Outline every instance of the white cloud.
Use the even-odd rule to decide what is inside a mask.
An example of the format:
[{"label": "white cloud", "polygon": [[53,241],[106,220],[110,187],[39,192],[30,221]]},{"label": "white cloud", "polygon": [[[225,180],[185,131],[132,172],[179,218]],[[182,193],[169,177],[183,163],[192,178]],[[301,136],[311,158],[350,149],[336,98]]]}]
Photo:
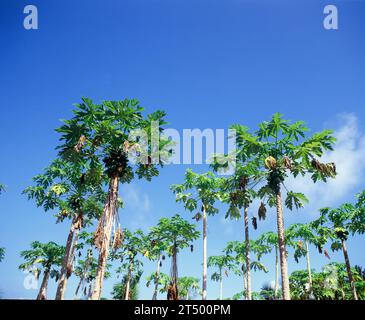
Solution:
[{"label": "white cloud", "polygon": [[232,236],[234,233],[233,223],[236,221],[234,220],[227,219],[223,216],[225,215],[222,215],[219,220],[220,223],[219,228],[220,231],[223,231],[224,234],[228,236]]},{"label": "white cloud", "polygon": [[149,225],[149,215],[151,207],[151,203],[148,194],[140,190],[137,186],[133,185],[124,185],[121,191],[121,197],[125,205],[120,211],[122,221],[124,216],[128,216],[128,226],[134,229],[139,228],[146,229]]},{"label": "white cloud", "polygon": [[337,139],[334,151],[326,152],[320,161],[327,162],[335,162],[338,174],[335,179],[331,179],[326,183],[318,182],[313,184],[309,177],[299,177],[296,179],[290,179],[287,184],[288,189],[303,192],[309,198],[310,202],[309,207],[315,211],[322,207],[336,205],[346,198],[346,201],[352,201],[354,194],[360,191],[359,189],[364,180],[365,158],[365,134],[360,131],[357,117],[353,114],[342,114],[338,116],[338,127],[334,133]]}]

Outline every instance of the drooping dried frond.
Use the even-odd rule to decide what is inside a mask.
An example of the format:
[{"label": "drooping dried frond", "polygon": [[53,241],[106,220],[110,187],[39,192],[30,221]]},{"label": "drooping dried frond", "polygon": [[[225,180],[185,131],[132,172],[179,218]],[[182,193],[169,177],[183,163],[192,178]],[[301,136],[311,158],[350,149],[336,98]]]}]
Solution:
[{"label": "drooping dried frond", "polygon": [[113,246],[112,244],[113,249],[117,249],[120,248],[123,242],[124,238],[124,234],[120,227],[121,226],[119,226],[117,231],[114,233]]},{"label": "drooping dried frond", "polygon": [[100,250],[102,246],[103,228],[101,223],[99,222],[97,229],[94,233],[93,237],[94,245]]},{"label": "drooping dried frond", "polygon": [[86,137],[83,135],[81,135],[76,145],[74,146],[74,150],[78,153],[80,152],[85,144],[86,140]]},{"label": "drooping dried frond", "polygon": [[292,163],[291,159],[287,156],[284,156],[283,160],[284,166],[286,169],[291,170],[292,168]]}]

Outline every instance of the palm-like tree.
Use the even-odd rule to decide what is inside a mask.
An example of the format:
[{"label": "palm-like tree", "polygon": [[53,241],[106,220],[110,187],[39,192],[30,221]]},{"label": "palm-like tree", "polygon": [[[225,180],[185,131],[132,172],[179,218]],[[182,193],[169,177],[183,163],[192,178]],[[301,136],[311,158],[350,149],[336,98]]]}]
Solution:
[{"label": "palm-like tree", "polygon": [[345,203],[337,208],[324,208],[320,210],[320,216],[317,220],[312,222],[313,226],[317,229],[317,232],[323,237],[326,233],[326,240],[332,241],[331,248],[333,251],[342,250],[348,275],[349,282],[352,292],[352,296],[354,300],[358,300],[355,283],[352,271],[349,257],[346,242],[348,238],[353,215],[356,211],[356,209],[353,205],[349,203]]},{"label": "palm-like tree", "polygon": [[223,251],[231,260],[230,267],[234,272],[237,275],[243,278],[243,290],[245,299],[252,299],[252,291],[248,296],[248,278],[247,276],[248,270],[259,271],[264,271],[266,274],[267,270],[266,267],[260,261],[262,254],[270,250],[266,245],[250,240],[250,247],[255,254],[257,259],[250,259],[250,263],[248,266],[246,259],[247,255],[246,254],[246,241],[242,242],[238,241],[229,241]]},{"label": "palm-like tree", "polygon": [[208,259],[208,267],[212,267],[217,269],[217,271],[212,274],[211,279],[220,283],[220,300],[223,300],[223,272],[228,278],[228,270],[232,269],[234,264],[233,257],[232,257],[228,255],[221,255],[217,256],[210,256]]},{"label": "palm-like tree", "polygon": [[354,234],[358,233],[359,234],[364,234],[365,232],[365,191],[362,191],[361,193],[357,195],[357,200],[354,206],[354,210],[353,212],[351,221],[348,226],[350,231]]},{"label": "palm-like tree", "polygon": [[[259,173],[259,161],[252,161],[251,152],[251,145],[243,143],[242,136],[236,133],[236,143],[238,147],[235,151],[227,155],[221,155],[217,154],[213,155],[213,160],[211,166],[215,172],[223,172],[227,169],[232,158],[235,158],[235,171],[233,175],[222,181],[221,185],[222,191],[222,202],[229,203],[229,208],[226,214],[226,218],[239,220],[243,216],[245,240],[246,262],[246,291],[245,295],[247,300],[251,300],[250,246],[249,225],[249,219],[248,214],[249,208],[253,200],[257,196],[255,189],[258,183],[255,178]],[[237,133],[245,134],[248,130],[247,126],[237,125],[232,125],[230,129],[234,130]],[[266,219],[266,207],[262,202],[259,208],[259,219]],[[255,229],[257,226],[257,217],[252,217]],[[243,214],[240,213],[243,209]]]},{"label": "palm-like tree", "polygon": [[126,273],[127,275],[125,279],[123,279],[125,286],[125,295],[124,299],[128,301],[130,297],[130,293],[131,283],[136,280],[140,278],[140,270],[142,265],[143,265],[139,257],[142,254],[148,257],[149,253],[146,247],[146,237],[143,232],[139,229],[134,232],[124,229],[122,233],[122,242],[119,247],[116,247],[114,252],[112,252],[111,259],[115,260],[119,260],[122,264],[118,269],[117,273],[121,274]]},{"label": "palm-like tree", "polygon": [[115,284],[113,287],[112,295],[114,300],[124,300],[126,299],[127,291],[128,289],[128,299],[126,300],[138,300],[138,285],[140,278],[142,274],[142,270],[138,272],[133,274],[131,278],[126,274],[122,276],[122,281]]},{"label": "palm-like tree", "polygon": [[170,281],[170,277],[166,274],[160,271],[158,273],[154,272],[146,278],[147,282],[146,281],[146,286],[149,287],[153,281],[154,285],[154,290],[152,300],[157,300],[157,296],[158,292],[163,293],[167,293],[168,288]]},{"label": "palm-like tree", "polygon": [[221,185],[222,195],[222,202],[225,202],[229,204],[229,208],[226,214],[226,218],[235,219],[237,220],[241,218],[241,211],[243,208],[243,216],[245,240],[245,257],[247,274],[246,272],[246,299],[251,301],[251,285],[250,262],[250,247],[249,224],[248,209],[255,195],[252,185],[256,181],[250,180],[250,172],[253,173],[254,169],[253,167],[249,165],[237,166],[235,174],[228,178],[222,181]]},{"label": "palm-like tree", "polygon": [[[332,135],[332,131],[326,130],[315,134],[307,139],[305,134],[308,129],[302,121],[292,122],[284,119],[280,113],[275,113],[270,121],[261,123],[258,130],[255,134],[249,134],[248,129],[242,130],[237,132],[238,147],[246,150],[248,161],[253,161],[259,169],[255,181],[266,183],[258,192],[259,196],[270,205],[276,207],[281,276],[282,282],[283,299],[288,300],[290,296],[288,271],[285,242],[285,234],[283,214],[283,210],[282,187],[286,188],[285,181],[291,174],[294,178],[300,175],[304,176],[308,173],[314,182],[321,180],[325,181],[330,177],[336,176],[336,169],[334,163],[321,163],[317,158],[321,157],[326,150],[332,150],[335,139]],[[295,207],[300,208],[309,200],[301,193],[288,190],[285,201],[285,206],[291,210]]]},{"label": "palm-like tree", "polygon": [[201,290],[199,284],[200,280],[198,278],[192,277],[179,277],[178,279],[179,295],[181,300],[186,299],[184,300],[188,300],[197,295]]},{"label": "palm-like tree", "polygon": [[101,214],[106,195],[102,188],[102,171],[100,167],[91,167],[87,169],[80,165],[68,162],[61,159],[56,159],[46,168],[42,174],[33,177],[34,185],[27,188],[22,192],[28,196],[28,199],[35,199],[37,206],[43,207],[45,211],[58,210],[56,217],[58,223],[67,219],[71,220],[71,224],[66,243],[64,256],[56,294],[56,300],[63,300],[65,293],[68,279],[72,273],[75,249],[77,245],[79,232],[84,227],[91,224],[94,219],[98,219]]},{"label": "palm-like tree", "polygon": [[297,262],[300,257],[305,256],[306,258],[307,269],[308,279],[308,293],[311,294],[312,292],[312,276],[310,255],[309,246],[310,244],[314,245],[318,247],[323,247],[324,243],[325,245],[323,237],[320,237],[316,232],[316,228],[310,223],[305,224],[303,223],[298,223],[292,225],[287,229],[286,234],[287,241],[289,241],[291,246],[295,248],[294,257]]},{"label": "palm-like tree", "polygon": [[151,228],[151,231],[149,236],[167,244],[167,253],[171,258],[170,282],[167,289],[168,299],[171,300],[177,300],[179,296],[178,287],[178,274],[177,257],[179,252],[183,249],[190,246],[192,252],[193,248],[193,241],[200,237],[200,232],[196,230],[195,225],[189,223],[179,215],[175,215],[170,218],[161,218],[156,226]]},{"label": "palm-like tree", "polygon": [[[97,273],[98,261],[93,255],[92,249],[88,249],[84,260],[79,259],[77,265],[75,266],[74,273],[79,279],[79,282],[76,289],[74,299],[79,299],[79,293],[81,292],[85,298],[90,299],[92,294],[92,288],[96,278]],[[105,275],[105,279],[107,279],[111,276],[110,269],[112,265],[107,262]]]},{"label": "palm-like tree", "polygon": [[130,183],[136,176],[150,180],[159,173],[158,169],[164,162],[171,150],[165,150],[170,143],[168,139],[160,135],[163,131],[162,126],[166,124],[164,120],[165,112],[157,111],[145,117],[141,114],[144,110],[136,99],[117,101],[104,101],[100,104],[96,104],[87,98],[83,98],[81,103],[77,105],[72,119],[64,121],[64,125],[56,130],[62,135],[60,139],[63,143],[59,148],[61,157],[72,162],[81,163],[85,166],[94,166],[102,169],[108,183],[108,194],[95,236],[95,243],[99,250],[99,263],[97,276],[92,298],[99,300],[103,281],[113,226],[117,219],[119,183]]},{"label": "palm-like tree", "polygon": [[263,249],[259,251],[258,255],[258,259],[260,259],[263,254],[271,253],[273,249],[275,252],[275,278],[274,291],[275,297],[278,297],[279,287],[279,265],[278,234],[270,231],[265,233],[261,234],[259,238],[257,238],[255,242]]},{"label": "palm-like tree", "polygon": [[214,205],[216,201],[221,199],[221,192],[220,187],[223,179],[215,177],[213,173],[209,172],[202,174],[195,173],[190,169],[188,169],[185,174],[185,180],[183,184],[176,184],[171,186],[172,191],[176,194],[176,201],[184,203],[185,208],[191,212],[195,212],[201,207],[199,212],[195,213],[194,218],[199,222],[202,218],[203,224],[203,268],[202,291],[202,299],[206,301],[207,293],[207,215],[213,215],[219,212],[218,210]]},{"label": "palm-like tree", "polygon": [[21,257],[26,261],[18,267],[22,270],[35,269],[38,277],[41,271],[43,274],[43,278],[41,286],[39,292],[37,296],[37,300],[47,300],[47,289],[50,276],[51,277],[59,277],[59,272],[58,268],[61,264],[65,249],[63,246],[60,246],[54,242],[42,243],[35,241],[31,243],[31,250],[25,250],[20,253]]},{"label": "palm-like tree", "polygon": [[154,290],[152,300],[157,300],[158,288],[160,284],[159,278],[160,272],[162,265],[162,261],[165,260],[165,254],[169,246],[169,242],[164,239],[164,230],[159,228],[162,226],[156,226],[146,237],[145,246],[146,244],[146,249],[148,253],[147,257],[150,261],[154,261],[157,263],[156,270],[153,277],[154,285]]}]

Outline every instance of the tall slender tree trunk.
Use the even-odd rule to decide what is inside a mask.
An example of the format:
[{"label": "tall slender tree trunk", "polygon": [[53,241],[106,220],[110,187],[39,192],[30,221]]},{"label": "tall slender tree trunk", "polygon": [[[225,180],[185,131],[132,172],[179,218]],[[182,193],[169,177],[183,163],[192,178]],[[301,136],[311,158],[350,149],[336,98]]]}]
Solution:
[{"label": "tall slender tree trunk", "polygon": [[105,272],[106,264],[109,252],[109,249],[111,234],[113,223],[117,208],[118,192],[118,188],[119,180],[118,176],[114,176],[110,181],[107,201],[104,207],[103,213],[101,218],[102,228],[102,236],[100,249],[99,253],[97,275],[96,274],[94,289],[91,298],[93,300],[99,300],[100,298],[103,283]]},{"label": "tall slender tree trunk", "polygon": [[223,283],[222,270],[220,270],[220,300],[223,300]]},{"label": "tall slender tree trunk", "polygon": [[60,277],[57,288],[55,300],[63,300],[65,293],[68,279],[71,275],[72,271],[72,266],[74,255],[74,249],[76,245],[77,241],[78,233],[82,226],[82,215],[80,214],[73,218],[71,226],[67,240],[65,250],[65,252],[62,264]]},{"label": "tall slender tree trunk", "polygon": [[[246,300],[246,294],[245,296],[247,285],[247,279],[246,272],[243,272],[243,300]],[[244,268],[244,265],[241,267]]]},{"label": "tall slender tree trunk", "polygon": [[353,276],[351,269],[350,261],[349,259],[346,245],[345,240],[341,240],[343,253],[344,255],[345,262],[348,276],[352,293],[353,298],[354,300],[358,300],[357,293]]},{"label": "tall slender tree trunk", "polygon": [[281,272],[282,290],[283,300],[290,300],[290,295],[289,280],[287,260],[287,255],[285,243],[285,233],[283,217],[282,202],[281,192],[280,188],[276,195],[277,218],[278,238],[278,242],[280,258],[280,266]]},{"label": "tall slender tree trunk", "polygon": [[309,246],[309,242],[307,241],[305,242],[306,246],[306,259],[308,275],[308,292],[311,293],[312,293],[312,279],[311,268],[310,259]]},{"label": "tall slender tree trunk", "polygon": [[128,273],[126,282],[125,299],[125,300],[129,300],[130,292],[130,287],[132,275],[133,266],[133,262],[130,262],[129,268],[128,269]]},{"label": "tall slender tree trunk", "polygon": [[276,299],[278,295],[279,283],[279,261],[278,248],[279,247],[275,246],[275,280],[274,291],[275,297]]},{"label": "tall slender tree trunk", "polygon": [[36,299],[39,300],[47,300],[47,292],[48,282],[50,274],[50,272],[49,270],[45,270],[41,286],[38,294]]},{"label": "tall slender tree trunk", "polygon": [[75,301],[78,297],[78,293],[80,289],[83,282],[83,277],[81,277],[75,292],[74,297],[74,299]]},{"label": "tall slender tree trunk", "polygon": [[251,267],[250,256],[250,244],[249,231],[248,212],[248,208],[249,207],[245,206],[244,211],[244,218],[245,238],[245,245],[246,265],[246,274],[247,280],[246,293],[246,297],[247,301],[252,299],[251,292],[251,275],[250,271]]},{"label": "tall slender tree trunk", "polygon": [[88,293],[87,298],[87,300],[91,300],[93,290],[92,292],[92,288],[93,284],[92,281],[89,285]]},{"label": "tall slender tree trunk", "polygon": [[155,280],[154,285],[155,283],[154,291],[153,295],[152,300],[157,300],[158,289],[159,281],[160,267],[161,259],[161,255],[159,255],[157,262],[157,269],[155,275]]},{"label": "tall slender tree trunk", "polygon": [[203,274],[202,293],[202,300],[206,300],[207,296],[207,218],[206,209],[204,205],[203,206]]}]

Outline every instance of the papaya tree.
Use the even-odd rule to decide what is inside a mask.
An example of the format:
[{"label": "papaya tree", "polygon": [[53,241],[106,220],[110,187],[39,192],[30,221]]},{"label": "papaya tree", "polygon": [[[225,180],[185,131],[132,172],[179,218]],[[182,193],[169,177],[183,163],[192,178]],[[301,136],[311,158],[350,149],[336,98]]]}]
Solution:
[{"label": "papaya tree", "polygon": [[[151,228],[150,237],[159,239],[159,241],[167,243],[167,253],[171,258],[170,281],[167,290],[167,296],[168,300],[178,300],[179,296],[178,285],[178,272],[177,257],[179,252],[186,247],[190,247],[190,250],[193,251],[193,241],[200,237],[200,232],[196,230],[195,225],[189,223],[178,214],[168,218],[161,218],[156,226]],[[154,235],[156,232],[156,237]]]},{"label": "papaya tree", "polygon": [[223,251],[227,257],[228,256],[231,262],[230,267],[236,275],[243,278],[243,290],[245,299],[252,298],[251,294],[248,296],[247,272],[248,272],[247,268],[254,271],[264,271],[266,274],[267,270],[266,268],[260,261],[261,256],[265,250],[265,252],[269,250],[264,244],[258,243],[250,239],[250,247],[255,254],[257,259],[250,259],[250,263],[251,264],[247,265],[246,257],[246,241],[243,242],[239,241],[229,241]]},{"label": "papaya tree", "polygon": [[137,284],[139,280],[142,273],[140,267],[144,265],[140,259],[140,255],[148,256],[149,254],[146,248],[146,237],[143,232],[139,229],[134,232],[129,231],[128,229],[123,229],[121,238],[120,245],[114,247],[115,249],[111,256],[111,260],[118,260],[123,264],[118,268],[117,273],[122,274],[126,274],[126,278],[123,278],[125,293],[124,299],[129,301],[131,292],[130,290],[132,282]]},{"label": "papaya tree", "polygon": [[362,191],[361,193],[357,195],[357,200],[354,206],[354,210],[351,221],[350,222],[348,226],[350,231],[353,235],[356,234],[364,234],[365,232],[365,191]]},{"label": "papaya tree", "polygon": [[[92,292],[92,288],[94,284],[97,272],[98,260],[94,256],[94,248],[93,233],[85,230],[79,233],[79,240],[75,247],[76,252],[74,258],[75,261],[77,256],[78,260],[76,265],[75,263],[74,273],[79,279],[79,281],[75,292],[74,299],[79,299],[79,293],[81,292],[86,299],[90,299]],[[106,268],[105,279],[109,278],[111,275],[110,271],[111,263],[107,263]],[[82,257],[85,253],[85,257],[83,260]]]},{"label": "papaya tree", "polygon": [[[305,224],[303,223],[297,223],[292,225],[287,229],[286,236],[294,250],[294,259],[298,262],[299,258],[305,256],[306,260],[308,278],[307,287],[308,294],[312,294],[312,276],[310,255],[309,246],[310,244],[315,246],[321,249],[320,252],[323,253],[322,249],[326,242],[326,239],[318,233],[318,228],[316,228],[310,223]],[[330,257],[327,250],[323,250],[325,255],[329,260]]]},{"label": "papaya tree", "polygon": [[200,288],[199,284],[200,280],[198,278],[192,277],[179,277],[178,280],[178,284],[179,290],[180,300],[189,300],[194,297],[200,292]]},{"label": "papaya tree", "polygon": [[[229,166],[232,158],[235,158],[235,169],[233,174],[227,178],[222,180],[221,186],[222,192],[222,202],[228,203],[229,207],[225,217],[228,218],[238,220],[243,216],[246,257],[245,256],[246,266],[246,291],[245,296],[247,300],[251,300],[250,246],[249,223],[249,208],[253,200],[257,195],[255,189],[257,186],[256,178],[259,173],[259,162],[251,157],[252,150],[250,145],[242,143],[242,135],[248,131],[247,126],[237,125],[233,125],[229,128],[239,134],[235,134],[237,149],[229,154],[223,155],[214,153],[211,166],[214,171],[224,173]],[[259,205],[258,216],[259,220],[265,220],[267,210],[263,202]],[[251,220],[255,230],[257,227],[257,217],[252,215]]]},{"label": "papaya tree", "polygon": [[148,234],[146,238],[146,250],[148,253],[146,256],[149,260],[157,262],[156,270],[155,274],[153,278],[154,284],[154,290],[152,300],[157,300],[158,288],[160,284],[159,278],[160,272],[162,265],[162,261],[164,261],[166,257],[165,254],[168,248],[168,241],[163,239],[164,234],[164,230],[160,230],[158,226],[153,229],[153,231]]},{"label": "papaya tree", "polygon": [[[207,295],[207,215],[214,215],[218,213],[218,209],[214,206],[216,201],[221,200],[221,193],[220,186],[222,182],[222,178],[217,178],[213,173],[209,172],[202,174],[195,173],[190,169],[188,169],[185,174],[185,179],[183,184],[175,184],[171,186],[172,191],[176,194],[176,201],[184,204],[185,209],[191,212],[195,212],[194,217],[196,221],[202,220],[203,224],[203,267],[202,290],[202,299],[206,301]],[[197,209],[199,212],[195,213]]]},{"label": "papaya tree", "polygon": [[65,120],[63,125],[56,130],[61,134],[60,139],[62,143],[58,148],[62,157],[69,161],[102,168],[107,181],[108,195],[95,234],[95,243],[99,250],[99,264],[97,276],[92,298],[99,299],[101,292],[113,227],[117,219],[119,184],[130,183],[136,177],[150,181],[154,177],[159,174],[159,169],[171,153],[169,147],[170,141],[162,135],[165,122],[165,112],[158,110],[146,116],[142,115],[143,109],[137,99],[126,99],[119,101],[104,101],[99,104],[93,103],[91,99],[83,98],[81,103],[77,105],[73,112],[74,116],[69,120]]},{"label": "papaya tree", "polygon": [[71,275],[74,258],[74,254],[78,239],[78,235],[82,228],[91,224],[98,219],[101,214],[106,195],[102,188],[102,168],[93,166],[86,167],[71,163],[61,159],[56,159],[46,168],[42,174],[38,175],[33,178],[34,185],[27,188],[22,192],[28,196],[28,199],[34,199],[38,207],[42,207],[46,211],[57,210],[56,217],[57,223],[65,220],[71,220],[71,224],[66,242],[65,253],[62,264],[61,271],[56,293],[56,300],[63,300],[65,293],[68,279]]},{"label": "papaya tree", "polygon": [[56,242],[41,243],[37,241],[31,242],[31,249],[22,251],[19,255],[26,261],[19,266],[19,270],[33,270],[36,274],[37,280],[41,272],[43,272],[43,278],[38,295],[37,296],[37,300],[47,300],[47,290],[49,279],[54,277],[59,278],[59,268],[62,262],[62,259],[64,254],[65,248],[55,243]]},{"label": "papaya tree", "polygon": [[219,299],[223,301],[223,274],[225,274],[228,278],[228,269],[229,271],[233,267],[234,263],[233,261],[233,257],[232,257],[228,255],[221,255],[217,256],[210,256],[208,259],[208,267],[216,268],[217,272],[216,270],[211,276],[211,280],[219,282],[220,286],[220,292]]},{"label": "papaya tree", "polygon": [[307,137],[305,133],[309,130],[302,121],[292,122],[283,118],[280,113],[275,113],[270,121],[261,122],[258,130],[253,134],[246,130],[237,131],[237,147],[246,150],[248,161],[253,161],[258,167],[256,182],[264,184],[258,193],[263,202],[276,207],[276,212],[278,235],[278,244],[283,297],[284,300],[290,300],[290,295],[288,269],[286,253],[282,190],[286,190],[285,206],[290,210],[303,207],[308,201],[304,194],[287,189],[285,183],[290,176],[294,177],[310,175],[312,182],[325,181],[329,178],[334,178],[336,174],[336,167],[334,163],[323,163],[318,159],[323,156],[324,151],[333,150],[334,138],[331,130],[325,130]]},{"label": "papaya tree", "polygon": [[[74,271],[74,273],[79,279],[79,281],[75,292],[74,299],[79,299],[79,295],[81,292],[86,299],[91,299],[92,289],[96,276],[98,264],[98,260],[94,257],[91,249],[87,249],[87,254],[85,260],[79,259]],[[111,265],[110,263],[107,263],[106,268],[105,279],[108,279],[111,275],[110,271]]]},{"label": "papaya tree", "polygon": [[333,251],[342,250],[348,275],[348,279],[352,292],[352,297],[354,300],[358,300],[355,283],[352,271],[346,243],[348,238],[351,222],[356,209],[353,205],[349,203],[345,203],[337,208],[329,208],[329,207],[320,209],[320,217],[316,221],[312,222],[314,226],[318,228],[321,227],[321,230],[327,230],[327,237],[328,241],[331,241],[331,248]]},{"label": "papaya tree", "polygon": [[138,300],[138,296],[139,292],[138,289],[138,284],[143,271],[139,270],[140,271],[133,274],[131,279],[129,279],[127,274],[122,275],[122,281],[115,284],[113,287],[112,295],[113,299],[118,300],[125,300],[126,298],[127,287],[128,285],[128,300]]},{"label": "papaya tree", "polygon": [[166,274],[160,271],[158,273],[156,272],[151,273],[146,279],[146,286],[149,287],[153,281],[154,285],[154,290],[152,300],[157,300],[157,296],[158,292],[163,293],[167,293],[169,284],[170,282],[170,277]]},{"label": "papaya tree", "polygon": [[274,294],[276,299],[278,297],[279,289],[279,264],[278,235],[277,233],[269,231],[262,234],[256,239],[256,243],[266,249],[260,252],[259,256],[259,260],[263,254],[271,253],[274,249],[275,255],[275,269]]}]

